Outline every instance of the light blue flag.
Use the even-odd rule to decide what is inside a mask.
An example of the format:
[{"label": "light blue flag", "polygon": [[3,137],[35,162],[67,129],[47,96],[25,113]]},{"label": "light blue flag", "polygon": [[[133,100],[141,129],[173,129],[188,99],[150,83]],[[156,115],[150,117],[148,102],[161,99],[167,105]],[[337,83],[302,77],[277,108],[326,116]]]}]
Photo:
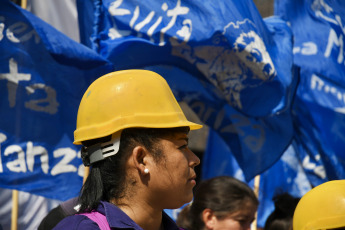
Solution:
[{"label": "light blue flag", "polygon": [[[296,133],[294,138],[298,144],[301,162],[306,162],[305,170],[312,184],[316,186],[327,180],[341,179],[345,178],[345,156],[344,152],[345,146],[345,82],[344,78],[345,70],[344,54],[345,18],[345,1],[318,0],[294,1],[278,0],[275,4],[275,14],[279,15],[290,24],[295,38],[294,51],[294,63],[300,67],[300,82],[298,86],[293,107],[294,122]],[[310,164],[314,164],[318,169],[310,170]]]},{"label": "light blue flag", "polygon": [[[94,27],[93,36],[87,37],[91,33],[81,33],[85,40],[91,40],[93,49],[114,64],[116,69],[141,68],[154,70],[161,73],[168,81],[174,92],[193,109],[204,123],[215,129],[229,145],[246,176],[249,180],[269,167],[278,159],[290,143],[293,131],[289,109],[297,80],[294,74],[291,31],[285,22],[275,17],[263,20],[251,0],[239,1],[183,1],[179,0],[159,1],[152,1],[148,4],[138,1],[107,0],[103,1],[93,0],[95,12],[92,16],[94,23],[89,25],[90,17],[80,24]],[[84,8],[77,8],[81,15],[86,15]]]},{"label": "light blue flag", "polygon": [[19,190],[55,199],[66,200],[77,195],[82,185],[83,168],[78,147],[73,145],[73,132],[76,126],[76,119],[79,103],[84,92],[90,83],[98,77],[113,70],[112,64],[90,49],[73,41],[41,20],[9,1],[0,1],[0,104],[0,187]]}]

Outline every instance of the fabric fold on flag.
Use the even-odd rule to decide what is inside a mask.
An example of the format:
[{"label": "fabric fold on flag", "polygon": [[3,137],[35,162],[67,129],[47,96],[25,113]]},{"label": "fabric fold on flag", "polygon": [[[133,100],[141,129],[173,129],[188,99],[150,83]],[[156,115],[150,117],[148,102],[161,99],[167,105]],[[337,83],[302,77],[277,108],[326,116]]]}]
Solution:
[{"label": "fabric fold on flag", "polygon": [[345,158],[343,149],[345,148],[345,140],[344,136],[345,130],[344,122],[345,118],[345,82],[343,77],[345,72],[343,39],[345,35],[344,25],[345,21],[345,2],[341,1],[320,0],[294,1],[279,0],[275,2],[275,14],[289,23],[293,32],[295,41],[293,49],[295,65],[299,66],[300,81],[292,107],[295,132],[294,138],[298,146],[299,159],[302,163],[312,185],[316,186],[328,180],[344,179],[345,173],[344,162]]}]

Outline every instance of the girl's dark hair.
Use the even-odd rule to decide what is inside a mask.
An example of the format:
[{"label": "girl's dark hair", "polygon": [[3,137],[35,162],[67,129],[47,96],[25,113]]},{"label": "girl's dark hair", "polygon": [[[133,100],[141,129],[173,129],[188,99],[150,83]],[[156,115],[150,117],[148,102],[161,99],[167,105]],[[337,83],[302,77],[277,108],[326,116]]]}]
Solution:
[{"label": "girl's dark hair", "polygon": [[229,214],[240,210],[245,202],[251,202],[258,207],[259,202],[252,189],[246,184],[235,178],[227,176],[220,176],[207,180],[203,181],[199,184],[194,193],[194,199],[191,204],[185,207],[178,216],[177,221],[178,226],[190,230],[199,230],[204,228],[204,223],[202,219],[202,211],[210,208],[219,219],[225,218]]},{"label": "girl's dark hair", "polygon": [[265,223],[265,225],[264,229],[267,230],[292,230],[292,225],[293,215],[296,207],[300,199],[301,198],[298,198],[294,197],[287,193],[283,193],[281,194],[275,195],[273,199],[275,207],[274,211],[270,214]]},{"label": "girl's dark hair", "polygon": [[[81,190],[79,198],[80,207],[79,212],[89,212],[97,208],[100,201],[109,201],[113,199],[119,199],[126,196],[126,189],[129,184],[135,185],[136,181],[126,177],[125,169],[125,165],[133,150],[138,145],[142,145],[149,151],[157,162],[158,162],[164,158],[157,143],[159,139],[182,132],[187,134],[189,131],[189,127],[179,127],[177,128],[159,128],[155,129],[151,128],[130,128],[122,130],[120,141],[120,145],[118,153],[103,160],[95,163],[91,165],[90,173],[85,182]],[[111,136],[83,142],[83,145],[87,147],[99,143],[109,141]]]}]

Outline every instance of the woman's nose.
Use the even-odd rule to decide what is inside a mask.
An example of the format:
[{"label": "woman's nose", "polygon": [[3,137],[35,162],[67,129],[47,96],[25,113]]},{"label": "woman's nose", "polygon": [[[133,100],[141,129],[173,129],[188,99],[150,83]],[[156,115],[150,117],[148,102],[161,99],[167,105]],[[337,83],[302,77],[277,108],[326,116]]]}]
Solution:
[{"label": "woman's nose", "polygon": [[200,164],[200,158],[192,151],[190,151],[190,159],[189,163],[190,161],[190,166],[194,168],[195,167]]}]

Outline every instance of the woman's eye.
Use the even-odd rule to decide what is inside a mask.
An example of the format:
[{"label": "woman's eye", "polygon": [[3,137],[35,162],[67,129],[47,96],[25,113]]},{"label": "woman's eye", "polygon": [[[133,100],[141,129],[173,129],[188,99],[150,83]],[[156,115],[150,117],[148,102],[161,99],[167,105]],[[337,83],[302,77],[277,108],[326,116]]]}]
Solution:
[{"label": "woman's eye", "polygon": [[249,221],[245,220],[238,220],[238,222],[242,225],[244,225]]},{"label": "woman's eye", "polygon": [[179,147],[180,150],[188,148],[188,145],[183,145]]}]

